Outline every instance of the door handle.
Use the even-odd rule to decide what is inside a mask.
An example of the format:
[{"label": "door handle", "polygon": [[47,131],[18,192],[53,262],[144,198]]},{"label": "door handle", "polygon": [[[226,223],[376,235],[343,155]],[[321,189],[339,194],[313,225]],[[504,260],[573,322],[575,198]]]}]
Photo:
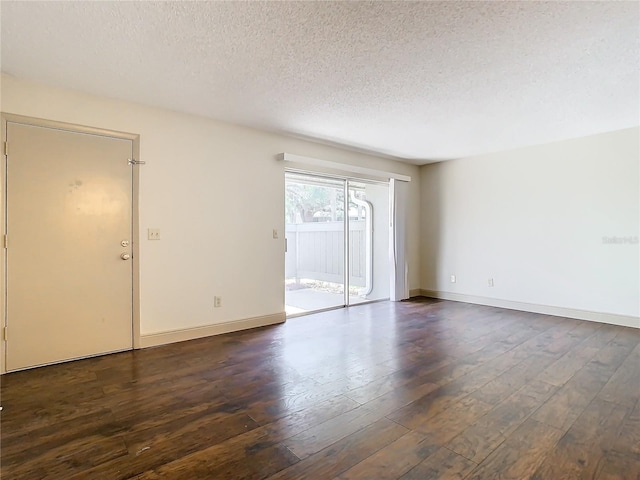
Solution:
[{"label": "door handle", "polygon": [[121,259],[124,260],[128,260],[132,257],[131,256],[129,253],[125,252],[123,252],[120,256]]}]

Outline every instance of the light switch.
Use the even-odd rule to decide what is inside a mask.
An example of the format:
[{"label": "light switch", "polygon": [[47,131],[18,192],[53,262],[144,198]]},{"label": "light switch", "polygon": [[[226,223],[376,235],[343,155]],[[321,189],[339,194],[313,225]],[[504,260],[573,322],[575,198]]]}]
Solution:
[{"label": "light switch", "polygon": [[278,231],[277,229],[273,229],[273,239],[277,239],[279,238]]},{"label": "light switch", "polygon": [[160,229],[156,228],[149,228],[148,231],[148,240],[160,240]]}]

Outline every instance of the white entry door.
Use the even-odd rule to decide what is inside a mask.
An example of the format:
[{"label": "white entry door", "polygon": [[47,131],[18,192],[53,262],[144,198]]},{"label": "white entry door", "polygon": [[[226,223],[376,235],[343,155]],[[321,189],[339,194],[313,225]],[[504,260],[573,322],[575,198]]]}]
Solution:
[{"label": "white entry door", "polygon": [[132,348],[132,167],[127,164],[132,157],[133,140],[25,124],[7,121],[6,220],[7,235],[6,280],[6,367],[9,371]]}]

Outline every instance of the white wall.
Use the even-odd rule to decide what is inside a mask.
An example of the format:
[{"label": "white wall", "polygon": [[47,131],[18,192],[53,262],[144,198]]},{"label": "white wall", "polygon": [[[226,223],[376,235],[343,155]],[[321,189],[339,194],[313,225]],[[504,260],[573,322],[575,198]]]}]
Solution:
[{"label": "white wall", "polygon": [[[421,283],[424,290],[437,292],[441,297],[527,309],[638,326],[640,296],[638,243],[605,244],[602,237],[639,237],[640,197],[639,193],[640,129],[635,128],[511,151],[421,166],[421,243]],[[457,283],[450,283],[451,274],[457,275]],[[488,278],[493,278],[495,287],[488,287]],[[610,315],[591,315],[593,311]]]},{"label": "white wall", "polygon": [[[45,86],[2,75],[1,111],[5,112],[131,133],[141,134],[141,160],[148,162],[140,171],[140,228],[143,235],[149,227],[161,229],[162,241],[151,241],[141,238],[140,266],[141,270],[141,331],[144,335],[282,313],[284,309],[284,241],[272,239],[272,229],[277,228],[284,239],[284,164],[275,160],[276,153],[286,152],[333,161],[412,175],[410,212],[409,255],[413,266],[409,282],[414,289],[419,288],[419,172],[418,167],[302,140],[223,123],[208,119]],[[223,308],[213,308],[213,295],[223,296]]]}]

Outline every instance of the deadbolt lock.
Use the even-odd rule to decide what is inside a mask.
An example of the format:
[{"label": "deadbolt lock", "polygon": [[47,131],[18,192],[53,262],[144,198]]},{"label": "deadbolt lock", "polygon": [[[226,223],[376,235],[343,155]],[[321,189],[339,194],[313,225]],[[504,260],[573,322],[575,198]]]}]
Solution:
[{"label": "deadbolt lock", "polygon": [[128,245],[130,244],[129,240],[122,240],[121,242],[121,246],[124,247],[130,246]]}]

